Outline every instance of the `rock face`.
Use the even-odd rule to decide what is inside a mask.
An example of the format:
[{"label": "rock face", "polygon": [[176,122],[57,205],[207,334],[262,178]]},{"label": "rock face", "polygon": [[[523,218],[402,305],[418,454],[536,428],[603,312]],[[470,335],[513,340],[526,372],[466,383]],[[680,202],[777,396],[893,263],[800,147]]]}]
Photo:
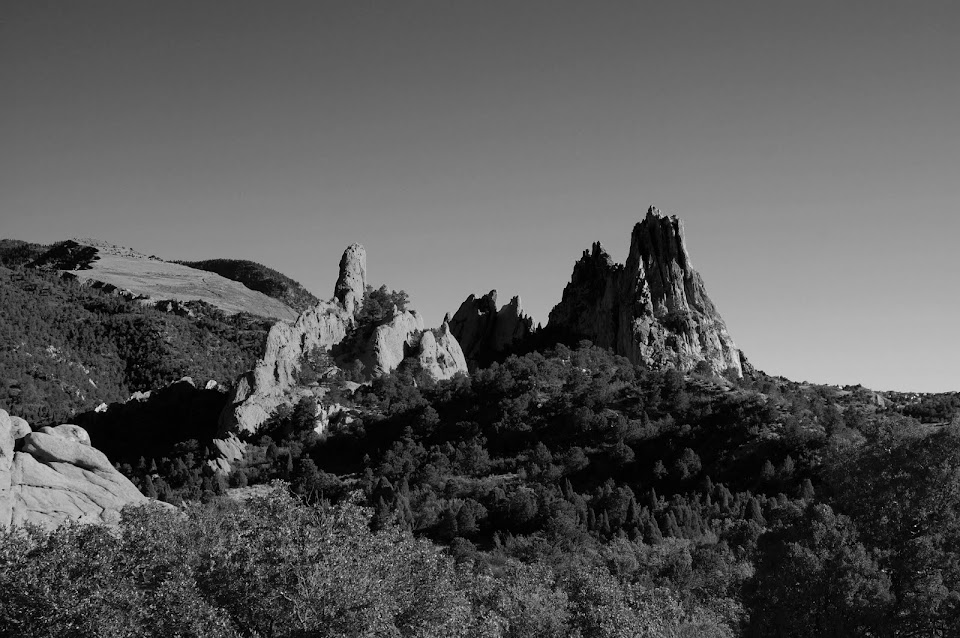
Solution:
[{"label": "rock face", "polygon": [[0,410],[0,527],[30,523],[52,528],[68,520],[113,524],[119,522],[120,511],[125,505],[150,503],[131,482],[114,468],[104,454],[90,445],[87,433],[81,427],[67,424],[32,432],[23,420],[9,417],[5,411]]},{"label": "rock face", "polygon": [[424,323],[421,316],[414,311],[397,312],[395,307],[392,317],[387,323],[377,326],[360,357],[365,369],[374,376],[378,376],[396,369],[408,354],[412,354],[420,340],[420,336],[424,331]]},{"label": "rock face", "polygon": [[682,222],[674,216],[665,216],[651,206],[645,218],[633,228],[629,255],[625,264],[616,264],[598,242],[575,265],[571,280],[564,290],[562,300],[550,313],[549,326],[575,337],[589,339],[599,346],[608,347],[632,360],[655,368],[672,367],[688,372],[703,360],[718,374],[731,369],[740,377],[743,372],[742,355],[730,336],[723,320],[707,295],[702,278],[692,266],[686,249]]},{"label": "rock face", "polygon": [[459,372],[465,372],[467,368],[466,360],[460,345],[452,333],[448,323],[444,322],[437,331],[427,330],[420,339],[418,359],[422,369],[434,379],[449,379]]},{"label": "rock face", "polygon": [[467,360],[484,364],[492,360],[515,344],[519,343],[531,333],[534,321],[522,312],[520,299],[517,295],[501,308],[497,309],[497,291],[493,290],[478,299],[471,294],[461,305],[450,321],[450,330],[460,345]]},{"label": "rock face", "polygon": [[[238,379],[226,408],[220,418],[219,435],[222,439],[215,445],[224,457],[232,460],[242,453],[242,445],[231,439],[231,435],[255,432],[281,404],[292,405],[309,390],[298,386],[297,379],[303,357],[315,349],[327,351],[342,342],[356,322],[355,317],[361,308],[366,284],[366,253],[362,246],[355,244],[347,248],[342,257],[333,300],[320,303],[302,313],[294,323],[277,322],[268,334],[265,352],[254,368]],[[391,318],[385,323],[376,327],[356,355],[369,375],[375,376],[391,372],[407,357],[415,357],[426,363],[425,369],[439,379],[448,378],[467,369],[459,345],[448,329],[427,337],[424,351],[424,325],[421,316],[414,311],[398,312],[395,307]]]},{"label": "rock face", "polygon": [[354,316],[360,309],[366,288],[366,256],[365,249],[360,244],[352,244],[345,251],[341,259],[339,269],[339,276],[335,286],[335,298],[350,316]]}]

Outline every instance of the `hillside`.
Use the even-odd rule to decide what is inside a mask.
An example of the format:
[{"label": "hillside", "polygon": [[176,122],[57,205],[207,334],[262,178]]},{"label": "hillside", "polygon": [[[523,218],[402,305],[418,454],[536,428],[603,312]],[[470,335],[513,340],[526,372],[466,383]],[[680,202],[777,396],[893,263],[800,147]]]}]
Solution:
[{"label": "hillside", "polygon": [[150,300],[201,301],[214,306],[229,314],[242,312],[263,317],[288,321],[296,320],[297,312],[282,302],[218,274],[193,268],[94,240],[71,240],[57,244],[30,264],[34,267],[68,272],[85,284],[107,286]]},{"label": "hillside", "polygon": [[176,262],[195,269],[213,272],[231,280],[236,281],[251,289],[278,300],[296,311],[301,312],[318,303],[318,299],[299,283],[277,271],[256,262],[232,259],[212,259],[200,261],[182,261]]},{"label": "hillside", "polygon": [[180,314],[165,311],[65,279],[50,271],[0,268],[0,408],[40,425],[69,420],[76,412],[93,409],[98,404],[126,399],[132,392],[151,390],[188,375],[204,383],[209,379],[229,383],[260,355],[270,321],[244,314],[229,315],[203,302],[191,302],[179,308]]}]

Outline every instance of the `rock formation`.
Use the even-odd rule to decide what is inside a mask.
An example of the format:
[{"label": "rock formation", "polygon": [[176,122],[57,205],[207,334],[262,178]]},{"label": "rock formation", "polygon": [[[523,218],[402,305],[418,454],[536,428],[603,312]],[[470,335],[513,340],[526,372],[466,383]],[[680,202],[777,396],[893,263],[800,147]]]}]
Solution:
[{"label": "rock formation", "polygon": [[375,328],[372,335],[360,355],[360,360],[368,374],[378,376],[396,369],[405,358],[413,352],[420,340],[420,336],[424,331],[424,323],[421,316],[414,311],[404,311],[399,313],[395,307],[389,321]]},{"label": "rock formation", "polygon": [[471,294],[461,305],[450,321],[450,330],[460,345],[467,360],[484,364],[491,361],[514,345],[526,338],[532,332],[533,320],[522,312],[519,296],[513,297],[510,302],[498,310],[497,305],[497,291],[493,290],[478,299]]},{"label": "rock formation", "polygon": [[448,323],[444,322],[439,329],[435,331],[431,330],[425,331],[420,339],[418,359],[421,368],[434,379],[449,379],[459,372],[466,371],[467,367],[466,361],[460,345],[452,333]]},{"label": "rock formation", "polygon": [[119,522],[120,511],[125,505],[150,503],[130,481],[116,470],[102,452],[90,446],[90,439],[84,429],[70,424],[42,428],[33,433],[25,421],[0,410],[0,527],[30,523],[52,528],[67,520],[113,524]]},{"label": "rock formation", "polygon": [[268,333],[264,355],[257,363],[254,369],[242,375],[238,380],[232,392],[227,408],[221,418],[221,429],[223,433],[240,431],[253,432],[282,404],[294,403],[298,397],[291,394],[296,385],[296,376],[300,369],[302,357],[315,348],[326,350],[343,340],[353,319],[339,303],[322,302],[300,315],[294,324],[279,322],[273,325]]},{"label": "rock formation", "polygon": [[352,244],[347,248],[342,256],[339,267],[339,275],[335,287],[335,298],[350,316],[355,316],[361,307],[366,288],[366,256],[365,249],[360,244]]},{"label": "rock formation", "polygon": [[608,347],[636,362],[653,367],[675,367],[687,372],[704,360],[717,374],[731,369],[741,377],[743,368],[742,356],[729,334],[723,320],[707,295],[701,276],[693,269],[686,249],[682,222],[674,216],[665,216],[651,206],[645,218],[633,228],[629,254],[625,264],[616,264],[598,242],[575,265],[571,280],[564,290],[561,301],[550,313],[549,326],[576,338],[585,338],[602,347]]},{"label": "rock formation", "polygon": [[[214,444],[224,456],[235,458],[242,452],[242,446],[230,436],[255,432],[281,404],[292,405],[312,390],[298,386],[297,379],[303,357],[315,349],[326,351],[341,343],[356,324],[356,316],[361,308],[366,284],[366,255],[362,246],[355,244],[347,248],[342,258],[332,301],[319,303],[301,314],[294,323],[277,322],[268,334],[264,356],[258,361],[254,369],[241,376],[234,387],[227,406],[220,418],[220,441]],[[443,328],[425,340],[423,320],[415,311],[398,312],[395,308],[388,321],[375,327],[367,340],[359,344],[359,351],[349,354],[361,362],[367,375],[376,376],[393,371],[406,357],[417,357],[429,373],[439,379],[451,377],[459,371],[467,371],[462,352],[449,330]]]}]

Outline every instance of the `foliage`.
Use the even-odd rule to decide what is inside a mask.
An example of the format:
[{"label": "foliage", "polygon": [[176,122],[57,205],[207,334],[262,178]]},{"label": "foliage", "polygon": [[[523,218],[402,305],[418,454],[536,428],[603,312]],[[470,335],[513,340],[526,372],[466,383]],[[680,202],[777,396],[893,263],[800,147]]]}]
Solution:
[{"label": "foliage", "polygon": [[188,507],[179,514],[148,508],[127,509],[118,531],[99,526],[68,525],[47,534],[35,528],[0,532],[0,634],[29,637],[57,635],[86,636],[396,636],[400,637],[513,636],[673,636],[694,631],[703,636],[729,636],[706,609],[689,613],[670,592],[619,583],[603,570],[557,572],[544,565],[528,566],[512,561],[493,571],[467,564],[459,567],[437,546],[390,525],[374,533],[369,527],[369,512],[349,501],[337,506],[306,507],[277,487],[267,496]]}]

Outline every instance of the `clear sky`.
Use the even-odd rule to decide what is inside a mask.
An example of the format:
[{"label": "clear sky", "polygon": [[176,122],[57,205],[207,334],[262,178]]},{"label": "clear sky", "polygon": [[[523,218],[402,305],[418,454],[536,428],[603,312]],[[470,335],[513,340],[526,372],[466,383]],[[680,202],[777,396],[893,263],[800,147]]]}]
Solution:
[{"label": "clear sky", "polygon": [[4,0],[0,5],[0,236],[42,242],[91,236],[171,259],[230,257],[259,261],[297,279],[321,297],[331,296],[340,253],[352,241],[366,245],[370,281],[406,290],[432,326],[470,294],[499,289],[502,301],[520,293],[526,310],[544,323],[583,249],[600,239],[616,259],[625,260],[631,228],[652,204],[685,220],[690,252],[734,338],[757,367],[792,379],[906,390],[960,390],[960,249],[960,4],[954,1],[570,2],[557,0],[270,2]]}]

